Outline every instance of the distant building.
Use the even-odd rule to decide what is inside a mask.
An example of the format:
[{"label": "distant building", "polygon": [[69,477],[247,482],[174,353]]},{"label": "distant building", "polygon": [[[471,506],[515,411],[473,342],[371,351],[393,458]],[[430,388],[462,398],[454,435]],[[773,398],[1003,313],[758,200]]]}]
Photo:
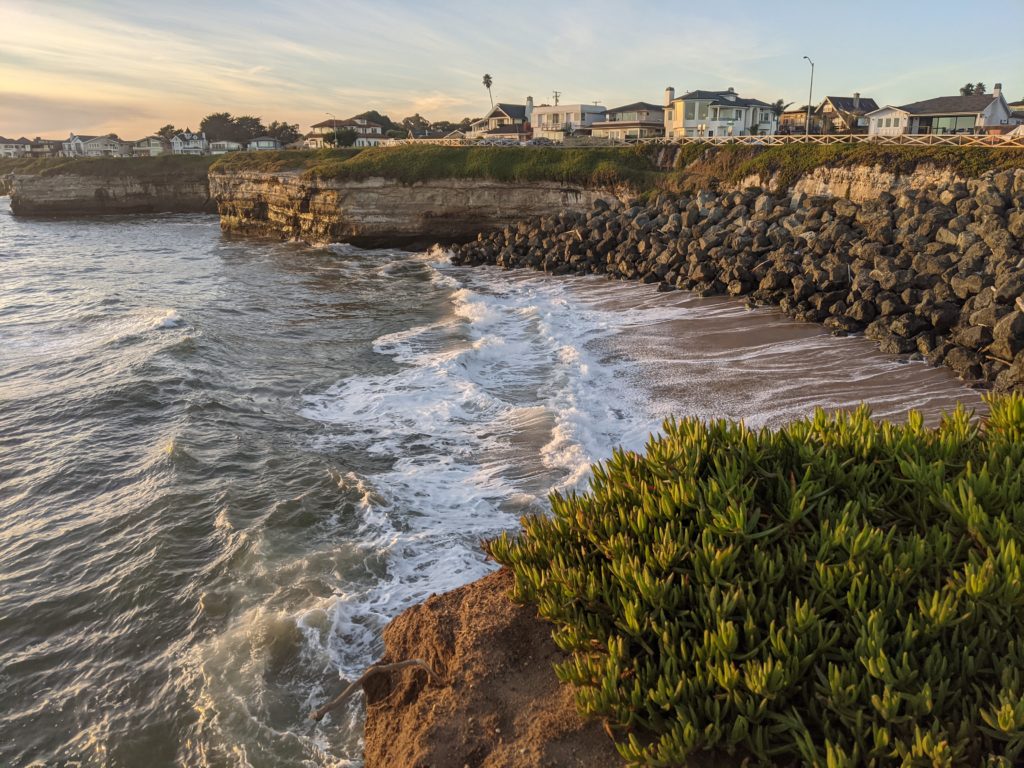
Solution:
[{"label": "distant building", "polygon": [[236,151],[241,151],[245,149],[244,145],[242,143],[233,141],[222,140],[220,141],[215,141],[210,143],[210,153],[214,155],[218,155]]},{"label": "distant building", "polygon": [[132,144],[121,140],[116,134],[111,134],[100,136],[79,135],[71,134],[68,139],[62,143],[62,153],[68,157],[127,157],[132,155]]},{"label": "distant building", "polygon": [[634,141],[640,139],[661,137],[665,135],[664,107],[646,102],[637,102],[605,111],[600,120],[591,124],[592,137],[603,138],[614,141]]},{"label": "distant building", "polygon": [[870,134],[886,136],[900,135],[1001,133],[1011,130],[1017,122],[1008,104],[1002,94],[1002,86],[998,82],[991,94],[940,97],[901,106],[888,105],[867,114]]},{"label": "distant building", "polygon": [[134,156],[157,156],[171,152],[170,142],[164,137],[156,135],[152,135],[144,138],[133,143],[133,147],[132,152]]},{"label": "distant building", "polygon": [[473,122],[466,137],[470,139],[505,139],[521,141],[533,138],[531,122],[534,105],[532,97],[527,97],[526,104],[522,105],[503,103],[498,103],[482,118]]},{"label": "distant building", "polygon": [[209,153],[209,144],[204,132],[192,132],[187,130],[174,135],[170,141],[172,154],[199,155],[204,155]]},{"label": "distant building", "polygon": [[606,110],[603,105],[581,104],[540,105],[534,108],[531,119],[534,138],[542,138],[561,143],[567,136],[582,135],[590,135],[593,124],[601,120]]},{"label": "distant building", "polygon": [[246,148],[247,151],[267,151],[280,150],[282,147],[281,143],[277,138],[269,136],[264,136],[248,140]]},{"label": "distant building", "polygon": [[[813,134],[821,134],[820,116],[811,108],[804,106],[784,111],[779,118],[778,133],[783,134],[802,134],[806,132]],[[810,119],[810,130],[807,130],[808,119]]]},{"label": "distant building", "polygon": [[868,122],[867,114],[880,109],[874,99],[863,98],[858,92],[849,97],[827,96],[814,111],[818,119],[820,133],[827,134],[851,134],[868,132]]},{"label": "distant building", "polygon": [[312,125],[310,132],[304,136],[303,146],[312,149],[319,149],[330,145],[324,138],[346,130],[353,130],[357,135],[353,146],[360,147],[378,146],[385,139],[384,126],[364,118],[353,117],[343,120],[328,120]]},{"label": "distant building", "polygon": [[27,139],[23,137],[16,139],[11,139],[0,137],[0,157],[10,158],[25,157],[31,156],[31,142]]},{"label": "distant building", "polygon": [[44,139],[37,137],[31,142],[31,156],[35,158],[57,157],[61,155],[63,144],[61,140]]},{"label": "distant building", "polygon": [[732,87],[722,90],[694,90],[676,98],[674,88],[666,88],[664,111],[664,135],[669,138],[757,135],[771,135],[777,132],[778,120],[771,104],[757,99],[740,97]]}]

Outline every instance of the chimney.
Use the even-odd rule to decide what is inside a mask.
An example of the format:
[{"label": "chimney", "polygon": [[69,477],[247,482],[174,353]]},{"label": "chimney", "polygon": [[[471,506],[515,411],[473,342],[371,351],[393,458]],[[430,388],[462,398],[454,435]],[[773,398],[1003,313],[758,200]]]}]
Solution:
[{"label": "chimney", "polygon": [[854,110],[858,110],[860,103],[860,93],[856,91],[853,95],[853,106]]},{"label": "chimney", "polygon": [[534,108],[534,102],[532,96],[528,96],[526,100],[525,112],[525,116],[526,122],[531,122],[532,113]]},{"label": "chimney", "polygon": [[1002,83],[996,83],[993,90],[993,94],[994,98],[998,98],[1001,96],[1002,88]]},{"label": "chimney", "polygon": [[674,87],[669,86],[665,90],[665,106],[670,106],[675,97],[675,92]]}]

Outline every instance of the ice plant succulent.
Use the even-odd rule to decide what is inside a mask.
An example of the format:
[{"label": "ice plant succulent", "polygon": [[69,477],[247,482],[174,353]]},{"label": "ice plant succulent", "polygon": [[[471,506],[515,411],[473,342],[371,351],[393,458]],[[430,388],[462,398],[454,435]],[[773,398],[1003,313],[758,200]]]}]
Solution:
[{"label": "ice plant succulent", "polygon": [[680,765],[707,752],[775,764],[852,765],[1010,765],[1024,754],[1024,395],[988,399],[989,415],[981,422],[960,408],[929,429],[915,412],[902,424],[875,422],[865,406],[851,413],[818,414],[777,430],[752,430],[737,422],[668,421],[642,454],[623,450],[595,468],[588,493],[552,496],[552,515],[525,518],[522,531],[490,542],[492,555],[514,572],[516,598],[536,603],[569,659],[556,669],[561,680],[575,685],[580,711],[609,718],[621,754],[634,765]]}]

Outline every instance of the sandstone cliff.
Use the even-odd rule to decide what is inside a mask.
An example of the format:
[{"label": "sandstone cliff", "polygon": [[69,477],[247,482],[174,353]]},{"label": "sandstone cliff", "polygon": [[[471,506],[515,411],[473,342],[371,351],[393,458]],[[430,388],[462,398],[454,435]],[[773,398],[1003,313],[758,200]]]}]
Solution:
[{"label": "sandstone cliff", "polygon": [[47,175],[37,174],[15,174],[10,184],[12,212],[20,216],[83,216],[113,214],[170,212],[215,212],[216,206],[210,198],[205,174],[171,175],[148,177],[136,175],[101,176],[56,173]]},{"label": "sandstone cliff", "polygon": [[347,242],[366,247],[404,245],[465,240],[475,236],[482,229],[500,228],[525,216],[589,210],[598,200],[616,200],[615,190],[590,189],[553,182],[500,182],[483,179],[441,179],[410,184],[390,179],[338,180],[307,178],[295,172],[275,173],[237,171],[210,174],[210,191],[217,204],[223,229],[226,233],[280,239],[294,239],[312,243]]}]

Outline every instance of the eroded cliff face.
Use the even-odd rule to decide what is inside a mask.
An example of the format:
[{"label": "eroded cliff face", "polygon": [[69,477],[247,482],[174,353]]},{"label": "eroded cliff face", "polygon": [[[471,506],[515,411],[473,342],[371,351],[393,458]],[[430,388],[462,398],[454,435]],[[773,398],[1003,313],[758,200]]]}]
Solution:
[{"label": "eroded cliff face", "polygon": [[172,177],[148,179],[126,176],[106,177],[65,174],[43,175],[15,175],[10,184],[12,212],[20,216],[82,216],[112,214],[172,212],[216,212],[215,203],[211,200],[206,179],[179,179]]},{"label": "eroded cliff face", "polygon": [[881,167],[865,165],[839,168],[819,167],[799,179],[790,191],[781,189],[778,178],[764,178],[758,175],[749,176],[739,183],[728,187],[729,191],[741,191],[746,188],[759,187],[776,193],[788,191],[795,195],[824,196],[835,198],[846,198],[858,203],[875,199],[885,193],[897,195],[907,190],[925,190],[931,188],[947,188],[959,183],[966,184],[968,180],[947,169],[940,169],[926,162],[909,174],[900,174]]},{"label": "eroded cliff face", "polygon": [[223,230],[229,234],[299,240],[312,243],[347,242],[364,247],[415,245],[468,240],[481,231],[501,228],[526,216],[555,214],[562,211],[581,212],[589,209],[599,200],[618,200],[617,191],[588,189],[554,182],[509,183],[485,180],[444,179],[410,184],[381,178],[353,181],[306,179],[295,173],[236,172],[210,175],[210,191],[217,204]]}]

